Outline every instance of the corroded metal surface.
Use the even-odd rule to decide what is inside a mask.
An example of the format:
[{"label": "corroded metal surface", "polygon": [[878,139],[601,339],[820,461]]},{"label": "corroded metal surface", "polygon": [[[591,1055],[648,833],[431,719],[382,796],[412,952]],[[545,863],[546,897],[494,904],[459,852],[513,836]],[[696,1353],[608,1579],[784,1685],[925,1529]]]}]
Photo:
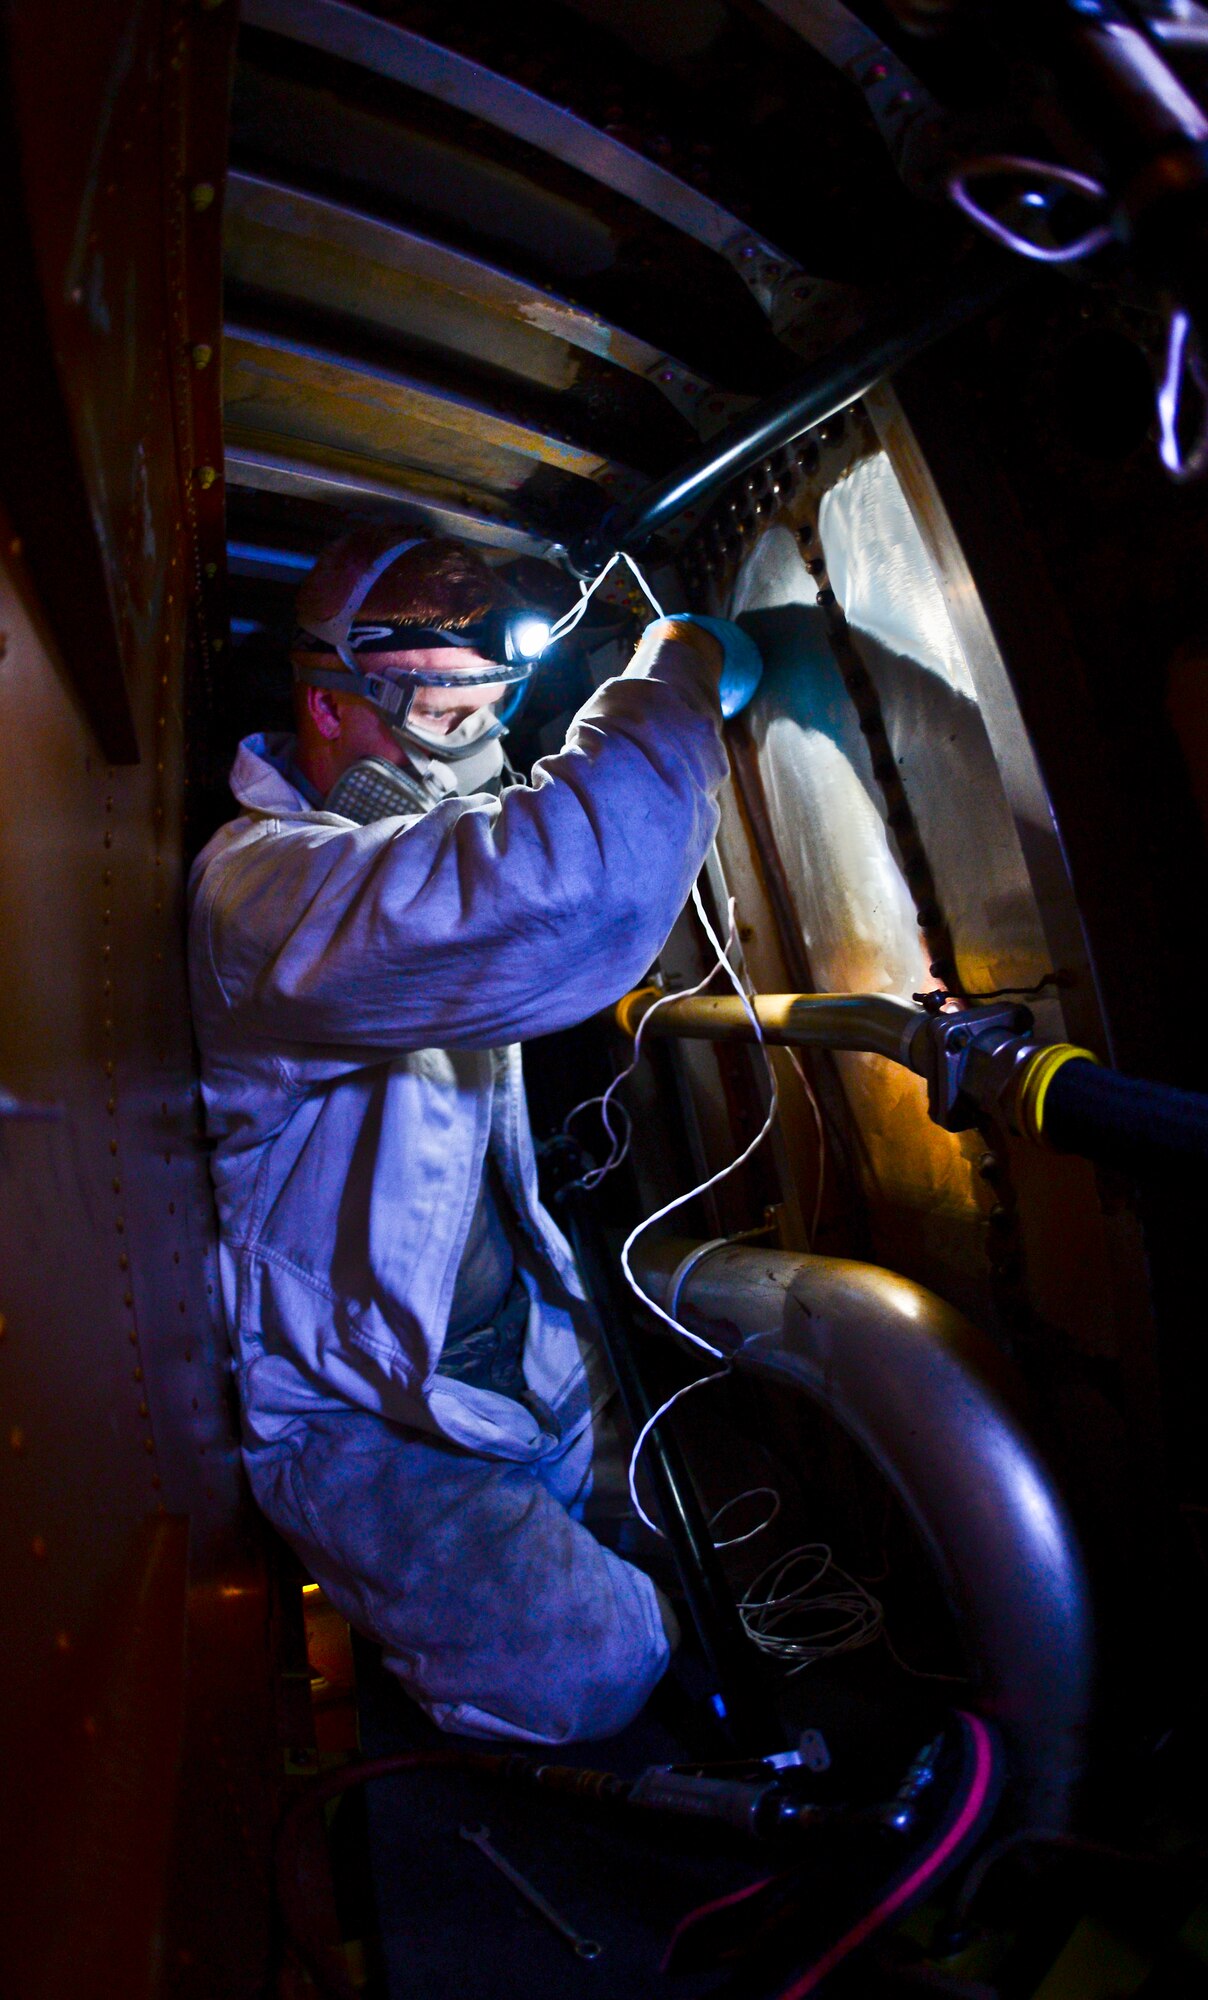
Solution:
[{"label": "corroded metal surface", "polygon": [[309,444],[350,451],[388,466],[421,469],[463,481],[473,490],[499,494],[517,492],[536,467],[545,466],[568,478],[608,480],[616,492],[636,491],[636,477],[591,451],[523,424],[508,415],[382,366],[372,366],[308,343],[238,325],[227,325],[223,376],[229,439],[276,439],[299,452]]},{"label": "corroded metal surface", "polygon": [[[733,410],[733,401],[675,358],[588,309],[486,261],[380,216],[258,174],[236,170],[228,177],[225,261],[227,281],[403,334],[411,344],[471,359],[553,391],[568,390],[582,377],[586,356],[649,382],[704,429],[715,428]],[[626,384],[602,375],[598,385],[617,397]]]}]

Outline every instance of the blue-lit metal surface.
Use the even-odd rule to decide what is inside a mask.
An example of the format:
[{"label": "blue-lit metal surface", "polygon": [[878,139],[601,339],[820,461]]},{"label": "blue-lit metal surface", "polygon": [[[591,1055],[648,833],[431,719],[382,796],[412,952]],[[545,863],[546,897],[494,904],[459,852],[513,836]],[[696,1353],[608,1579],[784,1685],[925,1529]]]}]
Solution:
[{"label": "blue-lit metal surface", "polygon": [[296,551],[262,546],[241,542],[227,541],[228,566],[233,574],[283,580],[307,574],[313,565],[313,556]]}]

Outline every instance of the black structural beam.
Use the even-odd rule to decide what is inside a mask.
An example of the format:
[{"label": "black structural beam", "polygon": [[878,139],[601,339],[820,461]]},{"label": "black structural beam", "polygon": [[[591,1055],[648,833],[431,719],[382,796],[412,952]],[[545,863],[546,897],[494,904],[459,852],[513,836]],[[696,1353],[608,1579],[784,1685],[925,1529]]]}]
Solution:
[{"label": "black structural beam", "polygon": [[[769,1668],[744,1629],[712,1537],[711,1529],[678,1441],[665,1417],[652,1428],[643,1452],[666,1535],[699,1640],[725,1706],[723,1725],[737,1752],[760,1756],[784,1747],[785,1737]],[[601,1233],[590,1195],[579,1183],[589,1163],[575,1142],[563,1138],[542,1148],[547,1167],[560,1184],[553,1199],[587,1291],[598,1312],[605,1350],[635,1436],[654,1411],[631,1340],[632,1306]]]},{"label": "black structural beam", "polygon": [[877,311],[859,331],[847,337],[787,387],[756,405],[674,472],[648,485],[633,501],[609,510],[597,529],[571,546],[575,567],[589,575],[600,568],[615,549],[636,552],[687,509],[707,501],[746,470],[857,400],[879,381],[947,335],[987,313],[1021,284],[1021,267],[1001,253],[977,249],[944,276]]}]

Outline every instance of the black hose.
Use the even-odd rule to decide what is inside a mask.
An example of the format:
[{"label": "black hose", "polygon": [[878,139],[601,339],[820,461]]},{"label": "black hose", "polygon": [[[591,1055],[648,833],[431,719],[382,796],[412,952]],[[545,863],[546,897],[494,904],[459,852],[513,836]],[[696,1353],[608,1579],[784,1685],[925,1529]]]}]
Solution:
[{"label": "black hose", "polygon": [[1099,1163],[1130,1172],[1188,1161],[1208,1166],[1208,1096],[1121,1075],[1087,1060],[1071,1060],[1060,1066],[1049,1085],[1043,1115],[1043,1138],[1057,1150],[1079,1153]]},{"label": "black hose", "polygon": [[838,342],[794,381],[746,413],[673,472],[652,483],[627,504],[610,510],[597,530],[582,539],[575,550],[579,567],[596,570],[615,548],[637,550],[690,506],[700,505],[751,466],[858,399],[878,381],[949,334],[999,306],[1022,282],[1018,263],[980,247],[951,270],[880,306],[860,329]]}]

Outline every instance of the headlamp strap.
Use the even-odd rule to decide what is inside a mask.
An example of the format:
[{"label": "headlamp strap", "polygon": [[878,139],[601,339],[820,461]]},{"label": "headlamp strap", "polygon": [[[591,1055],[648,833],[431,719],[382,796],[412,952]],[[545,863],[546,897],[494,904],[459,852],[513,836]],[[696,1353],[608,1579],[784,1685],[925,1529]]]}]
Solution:
[{"label": "headlamp strap", "polygon": [[355,672],[355,664],[348,640],[356,615],[375,584],[396,559],[425,541],[428,537],[410,535],[387,544],[362,573],[348,599],[332,618],[312,621],[308,628],[315,638],[324,641],[334,649],[349,669]]},{"label": "headlamp strap", "polygon": [[294,664],[293,679],[300,684],[356,694],[386,715],[390,721],[405,720],[414,692],[414,686],[380,676],[364,676],[351,658],[346,668],[328,669]]}]

